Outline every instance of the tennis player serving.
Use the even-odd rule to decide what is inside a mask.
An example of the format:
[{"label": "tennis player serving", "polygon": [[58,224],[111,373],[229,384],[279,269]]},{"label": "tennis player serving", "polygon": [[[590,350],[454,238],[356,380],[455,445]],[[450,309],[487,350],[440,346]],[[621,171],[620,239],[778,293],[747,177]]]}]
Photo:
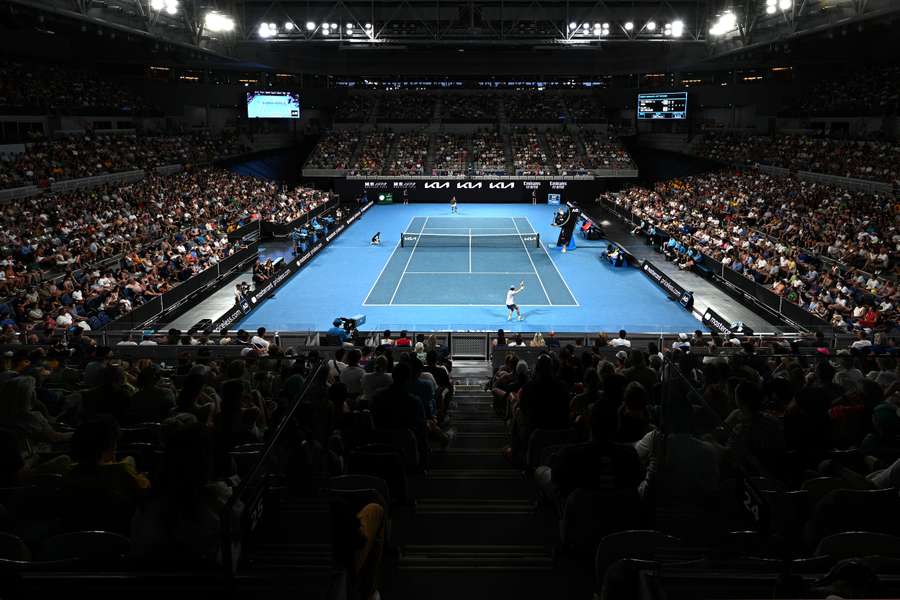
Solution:
[{"label": "tennis player serving", "polygon": [[523,320],[523,317],[519,307],[515,301],[515,296],[525,289],[524,281],[521,281],[518,288],[511,286],[507,292],[506,301],[506,305],[509,311],[507,321],[511,320],[514,310],[517,315],[517,320],[519,321]]}]

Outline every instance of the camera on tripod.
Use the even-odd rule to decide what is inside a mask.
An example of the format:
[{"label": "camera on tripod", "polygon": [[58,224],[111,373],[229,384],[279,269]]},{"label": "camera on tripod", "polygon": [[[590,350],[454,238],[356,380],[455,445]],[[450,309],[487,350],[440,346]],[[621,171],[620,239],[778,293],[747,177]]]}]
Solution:
[{"label": "camera on tripod", "polygon": [[337,317],[341,322],[341,326],[349,333],[353,331],[358,329],[359,325],[365,324],[366,319],[365,315],[360,314],[349,317]]}]

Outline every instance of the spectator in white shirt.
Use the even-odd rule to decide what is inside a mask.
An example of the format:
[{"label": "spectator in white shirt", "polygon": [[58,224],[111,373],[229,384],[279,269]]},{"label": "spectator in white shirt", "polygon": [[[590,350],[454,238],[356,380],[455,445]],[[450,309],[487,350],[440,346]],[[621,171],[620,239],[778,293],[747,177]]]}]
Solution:
[{"label": "spectator in white shirt", "polygon": [[857,338],[850,346],[851,349],[860,350],[871,347],[873,343],[867,337],[867,333],[863,330],[858,330],[857,333]]},{"label": "spectator in white shirt", "polygon": [[356,398],[363,392],[362,383],[363,377],[366,375],[365,370],[358,365],[361,358],[361,352],[356,349],[351,349],[346,356],[346,366],[341,372],[339,378],[340,382],[344,384],[347,389],[349,398]]},{"label": "spectator in white shirt", "polygon": [[256,347],[263,355],[267,354],[270,343],[266,338],[266,327],[259,327],[256,335],[252,337],[250,341],[252,346]]},{"label": "spectator in white shirt", "polygon": [[624,329],[619,331],[618,336],[609,341],[609,345],[613,347],[620,347],[631,348],[631,341],[627,339],[627,334]]}]

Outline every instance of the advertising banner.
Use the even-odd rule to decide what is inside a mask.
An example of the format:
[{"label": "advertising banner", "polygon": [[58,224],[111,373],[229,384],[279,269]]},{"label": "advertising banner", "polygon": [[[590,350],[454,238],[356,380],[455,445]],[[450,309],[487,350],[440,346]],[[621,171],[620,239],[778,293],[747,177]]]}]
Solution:
[{"label": "advertising banner", "polygon": [[559,194],[562,202],[575,201],[582,204],[593,203],[596,197],[607,189],[607,182],[603,180],[451,180],[417,180],[413,181],[348,179],[335,179],[335,190],[346,203],[365,194],[367,201],[378,201],[382,197],[396,200],[405,192],[410,202],[427,202],[442,203],[449,202],[450,197],[455,195],[459,203],[501,203],[532,202],[532,191],[538,197],[545,198],[549,194]]},{"label": "advertising banner", "polygon": [[237,303],[224,315],[213,324],[213,332],[220,332],[225,330],[248,314],[279,287],[306,264],[328,244],[338,236],[372,206],[374,202],[369,202],[363,206],[343,223],[339,225],[320,242],[311,247],[304,255],[293,257],[290,261],[286,262],[284,268],[268,281],[264,287],[252,290],[247,296],[246,301],[239,304]]},{"label": "advertising banner", "polygon": [[702,321],[710,330],[718,333],[727,335],[731,333],[730,326],[727,321],[723,318],[711,308],[707,308],[702,316]]}]

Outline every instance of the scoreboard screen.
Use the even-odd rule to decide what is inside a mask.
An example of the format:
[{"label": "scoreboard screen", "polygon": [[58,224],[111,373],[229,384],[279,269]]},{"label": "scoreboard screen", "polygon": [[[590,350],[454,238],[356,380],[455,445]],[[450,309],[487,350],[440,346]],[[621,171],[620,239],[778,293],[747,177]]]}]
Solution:
[{"label": "scoreboard screen", "polygon": [[637,100],[637,119],[644,120],[687,119],[687,92],[665,92],[658,93],[639,94]]}]

